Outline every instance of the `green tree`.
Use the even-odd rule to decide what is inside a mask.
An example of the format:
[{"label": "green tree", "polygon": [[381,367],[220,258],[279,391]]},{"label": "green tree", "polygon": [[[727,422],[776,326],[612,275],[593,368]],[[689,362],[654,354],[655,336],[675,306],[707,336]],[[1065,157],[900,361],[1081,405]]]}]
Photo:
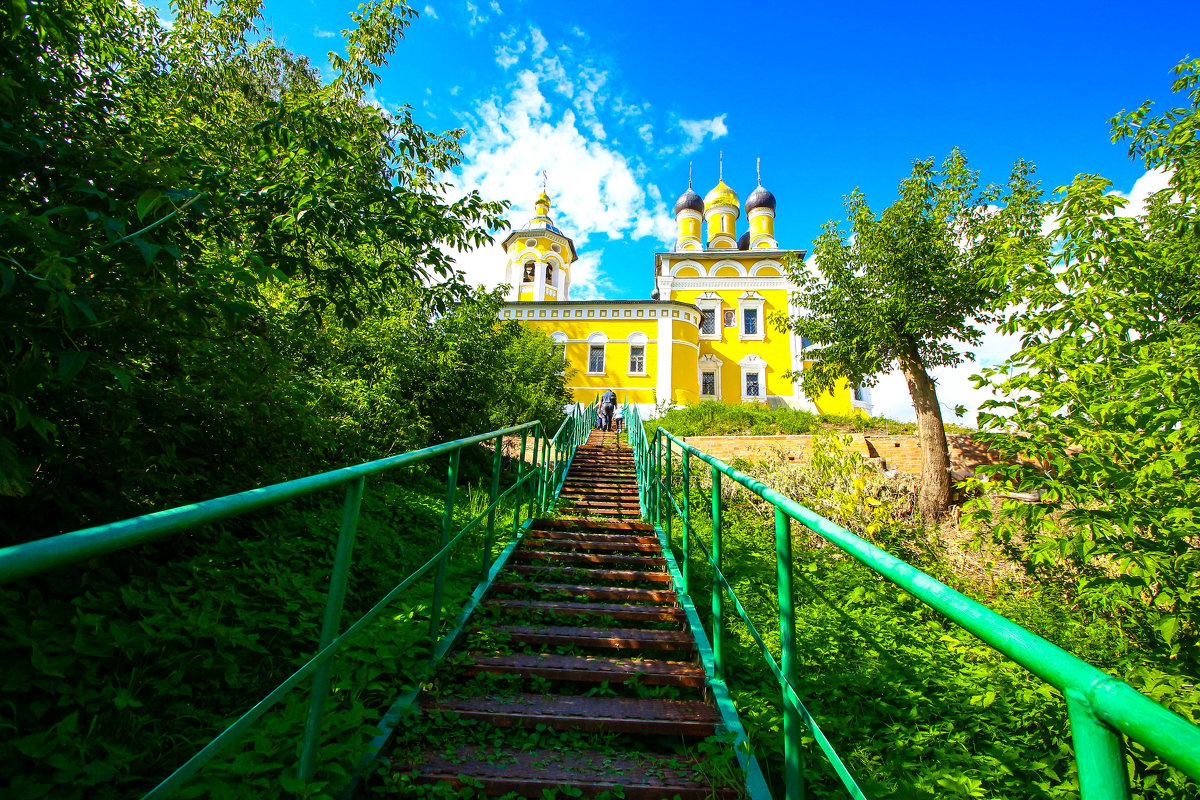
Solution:
[{"label": "green tree", "polygon": [[1014,462],[990,468],[992,480],[1004,489],[1041,492],[1040,504],[1005,503],[1000,510],[994,533],[1020,547],[1035,567],[1067,568],[1079,596],[1095,606],[1127,617],[1144,640],[1195,666],[1200,629],[1200,405],[1200,285],[1195,272],[1200,259],[1200,155],[1195,138],[1200,125],[1200,60],[1179,64],[1173,88],[1182,104],[1152,117],[1149,103],[1111,120],[1113,141],[1128,141],[1131,156],[1170,175],[1170,187],[1151,196],[1144,212],[1133,216],[1105,178],[1080,174],[1050,206],[1057,222],[1050,237],[1054,253],[1039,263],[1004,259],[991,267],[989,285],[1010,308],[1000,329],[1021,336],[1022,350],[976,379],[999,395],[980,415],[980,439]]},{"label": "green tree", "polygon": [[974,355],[960,346],[979,344],[983,332],[976,326],[994,319],[992,302],[998,290],[979,288],[988,264],[1004,251],[1016,260],[1038,246],[1039,188],[1032,178],[1032,165],[1017,161],[1006,187],[980,186],[978,174],[957,149],[937,169],[931,159],[914,162],[911,175],[899,185],[899,199],[877,216],[857,189],[847,198],[849,238],[836,221],[827,223],[813,247],[817,274],[797,260],[788,265],[790,275],[799,288],[792,299],[801,312],[786,321],[787,328],[811,341],[814,364],[795,376],[809,396],[817,396],[846,382],[869,387],[894,363],[903,371],[916,413],[923,464],[919,506],[924,514],[934,515],[947,509],[950,494],[949,457],[942,415],[930,369],[955,365]]},{"label": "green tree", "polygon": [[405,108],[389,114],[366,102],[377,75],[414,14],[401,0],[373,0],[351,16],[343,56],[333,55],[334,78],[323,83],[314,67],[259,32],[259,0],[177,3],[174,25],[165,29],[149,9],[117,0],[41,0],[0,4],[0,358],[0,494],[78,510],[115,495],[152,496],[155,482],[180,493],[239,438],[268,447],[290,415],[295,433],[326,422],[302,417],[311,405],[287,355],[307,352],[308,342],[294,340],[315,325],[352,327],[382,313],[399,292],[423,285],[435,287],[413,302],[443,311],[466,293],[447,253],[481,244],[502,222],[503,204],[487,203],[474,191],[455,199],[438,179],[460,161],[459,131],[440,135],[421,130]]}]

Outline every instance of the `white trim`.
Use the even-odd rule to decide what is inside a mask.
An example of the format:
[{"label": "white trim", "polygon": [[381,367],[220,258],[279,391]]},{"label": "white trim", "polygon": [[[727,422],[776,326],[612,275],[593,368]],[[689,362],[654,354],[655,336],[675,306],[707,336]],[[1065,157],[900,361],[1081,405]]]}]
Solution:
[{"label": "white trim", "polygon": [[775,260],[766,260],[757,262],[749,269],[749,276],[757,276],[760,269],[768,267],[778,270],[780,274],[779,276],[762,276],[765,277],[785,277],[785,271],[781,263]]},{"label": "white trim", "polygon": [[[755,354],[749,354],[738,362],[741,369],[739,393],[743,402],[766,402],[768,396],[766,390],[766,379],[765,372],[767,363]],[[747,376],[751,374],[757,374],[759,395],[755,396],[747,395],[746,388]]]},{"label": "white trim", "polygon": [[[588,347],[585,365],[585,375],[590,375],[599,376],[607,374],[607,345],[609,341],[607,335],[600,331],[591,333],[587,340]],[[597,372],[590,371],[591,363],[591,351],[592,347],[597,345],[602,347],[602,364],[604,370]]]},{"label": "white trim", "polygon": [[747,277],[748,274],[745,266],[738,262],[730,259],[724,259],[713,263],[708,272],[709,277],[723,277],[726,279],[730,276],[716,276],[717,271],[725,267],[731,267],[735,269],[737,273],[737,277]]},{"label": "white trim", "polygon": [[662,343],[656,348],[657,355],[656,364],[657,373],[655,383],[656,401],[663,402],[672,400],[673,348],[672,332],[672,320],[669,316],[663,315],[658,318],[657,324],[658,342]]},{"label": "white trim", "polygon": [[771,291],[776,290],[795,291],[798,287],[785,277],[752,277],[740,278],[726,277],[722,278],[712,277],[696,277],[687,276],[673,278],[672,291],[718,290],[716,289]]},{"label": "white trim", "polygon": [[[720,341],[723,335],[723,331],[721,315],[723,303],[721,297],[714,292],[706,291],[695,299],[693,303],[701,310],[701,324],[699,328],[699,339],[710,341]],[[704,333],[702,324],[704,312],[710,310],[714,313],[714,332],[710,334]]]},{"label": "white trim", "polygon": [[[765,326],[764,309],[765,299],[755,291],[745,291],[738,299],[738,335],[739,341],[765,341]],[[756,310],[756,333],[747,333],[745,329],[745,314],[746,310]]]},{"label": "white trim", "polygon": [[696,269],[699,278],[708,274],[704,266],[698,262],[693,260],[683,260],[672,266],[670,272],[671,277],[675,277],[680,269],[691,267]]},{"label": "white trim", "polygon": [[[721,376],[722,362],[720,358],[712,354],[706,354],[697,359],[697,376],[698,380],[697,389],[697,398],[702,399],[709,399],[720,400],[722,395],[721,388]],[[714,372],[714,388],[715,394],[711,395],[702,394],[703,384],[703,376],[704,372]]]}]

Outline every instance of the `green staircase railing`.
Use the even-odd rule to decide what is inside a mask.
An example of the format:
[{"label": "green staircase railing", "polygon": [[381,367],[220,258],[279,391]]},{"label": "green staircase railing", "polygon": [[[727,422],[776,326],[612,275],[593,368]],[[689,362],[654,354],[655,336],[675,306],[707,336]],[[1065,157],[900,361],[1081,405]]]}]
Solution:
[{"label": "green staircase railing", "polygon": [[[682,556],[677,576],[682,600],[690,596],[689,567],[698,549],[689,507],[693,457],[707,465],[711,473],[711,535],[708,552],[699,549],[712,571],[711,659],[704,659],[710,678],[723,684],[725,597],[760,648],[762,657],[779,681],[784,715],[784,783],[787,800],[803,798],[801,734],[806,726],[853,798],[865,800],[865,796],[804,705],[795,688],[798,667],[791,567],[792,560],[790,525],[794,519],[1059,690],[1065,696],[1083,800],[1128,800],[1130,794],[1123,736],[1135,740],[1193,779],[1200,781],[1200,728],[1112,677],[736,469],[659,428],[648,438],[636,406],[625,406],[628,440],[635,453],[642,511],[670,546],[674,519],[681,520],[678,545]],[[777,662],[722,572],[720,487],[724,476],[773,505],[774,515],[781,654]],[[682,505],[670,489],[676,448],[681,459]]]},{"label": "green staircase railing", "polygon": [[[469,616],[529,525],[529,519],[552,505],[577,447],[588,438],[595,415],[594,404],[573,406],[553,436],[548,436],[539,420],[379,460],[121,521],[0,549],[0,585],[311,494],[345,487],[345,501],[319,641],[312,657],[146,795],[145,800],[169,797],[203,766],[237,740],[289,692],[311,679],[311,692],[297,776],[306,782],[312,780],[319,754],[321,724],[329,691],[331,658],[349,644],[409,587],[432,571],[434,583],[428,633],[434,643],[432,664],[443,658],[458,638]],[[357,620],[342,630],[341,617],[366,478],[448,455],[449,465],[438,552],[394,587]],[[443,587],[453,546],[486,519],[480,567],[481,582],[451,628],[443,635],[441,622]],[[490,440],[494,448],[488,507],[456,533],[451,532],[461,450]],[[500,489],[503,436],[521,436],[517,480],[502,493]],[[511,541],[493,561],[497,510],[504,499],[515,493]],[[384,746],[406,700],[402,697],[383,718],[383,734],[372,744],[376,751]],[[526,459],[530,444],[533,450],[528,465]]]}]

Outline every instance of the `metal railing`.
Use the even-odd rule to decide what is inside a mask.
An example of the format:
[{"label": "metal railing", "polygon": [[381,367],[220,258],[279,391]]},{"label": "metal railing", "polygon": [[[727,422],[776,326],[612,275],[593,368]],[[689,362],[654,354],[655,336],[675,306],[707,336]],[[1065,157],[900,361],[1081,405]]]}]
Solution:
[{"label": "metal railing", "polygon": [[[429,636],[434,643],[432,664],[445,655],[461,632],[466,618],[517,544],[531,517],[552,505],[576,449],[587,438],[596,414],[593,405],[574,405],[553,436],[546,435],[539,420],[337,470],[104,525],[0,549],[0,585],[322,491],[345,487],[343,512],[317,650],[310,659],[143,797],[147,800],[168,797],[296,687],[312,678],[303,745],[296,775],[306,782],[313,779],[319,755],[321,724],[329,691],[331,658],[349,644],[410,586],[433,570],[433,598],[430,611]],[[342,630],[341,617],[366,478],[447,455],[449,462],[438,552],[389,591],[362,616]],[[444,636],[441,630],[442,603],[448,562],[454,545],[486,519],[480,566],[481,582],[458,621]],[[452,529],[461,450],[491,440],[494,448],[488,507],[455,534]],[[514,494],[511,542],[493,561],[497,508],[508,495]],[[516,481],[503,492],[499,491],[504,436],[521,436]],[[376,740],[375,748],[382,746],[387,735]],[[529,463],[525,463],[530,443],[533,449]]]},{"label": "metal railing", "polygon": [[[1129,800],[1129,781],[1122,737],[1133,739],[1194,780],[1200,780],[1200,728],[1120,681],[882,550],[751,477],[660,428],[648,438],[636,407],[627,406],[625,413],[629,442],[635,453],[642,510],[671,544],[673,521],[680,518],[681,566],[677,578],[682,594],[690,594],[690,563],[696,552],[690,509],[691,458],[704,462],[711,472],[711,538],[708,551],[700,550],[711,569],[711,664],[706,664],[710,675],[723,676],[725,597],[760,648],[762,656],[779,683],[784,714],[784,786],[787,800],[803,798],[801,735],[806,726],[853,798],[865,800],[865,795],[808,712],[794,687],[798,669],[792,577],[791,520],[800,523],[1059,690],[1065,697],[1083,800]],[[778,663],[721,571],[722,556],[720,488],[724,476],[773,505],[781,654]],[[679,450],[682,472],[682,506],[670,489],[675,449]]]}]

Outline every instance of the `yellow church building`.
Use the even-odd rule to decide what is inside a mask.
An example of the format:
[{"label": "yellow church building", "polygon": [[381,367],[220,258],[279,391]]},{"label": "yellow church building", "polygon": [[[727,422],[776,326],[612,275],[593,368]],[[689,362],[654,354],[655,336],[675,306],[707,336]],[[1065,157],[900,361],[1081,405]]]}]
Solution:
[{"label": "yellow church building", "polygon": [[511,231],[502,244],[506,253],[505,280],[510,290],[499,317],[540,328],[562,347],[569,370],[568,383],[577,401],[589,402],[611,387],[622,402],[637,403],[644,416],[652,415],[657,405],[694,403],[705,400],[783,405],[831,414],[871,413],[868,391],[847,386],[818,398],[809,398],[784,374],[804,369],[804,341],[772,324],[774,316],[796,313],[788,301],[795,287],[784,273],[783,259],[791,253],[803,259],[806,251],[781,250],[774,237],[776,199],[760,182],[744,203],[748,228],[738,236],[739,196],[721,179],[703,200],[690,186],[674,206],[677,234],[673,251],[654,253],[655,286],[649,300],[570,300],[571,266],[578,258],[573,241],[553,224],[545,190],[535,201],[535,215],[525,226]]}]

